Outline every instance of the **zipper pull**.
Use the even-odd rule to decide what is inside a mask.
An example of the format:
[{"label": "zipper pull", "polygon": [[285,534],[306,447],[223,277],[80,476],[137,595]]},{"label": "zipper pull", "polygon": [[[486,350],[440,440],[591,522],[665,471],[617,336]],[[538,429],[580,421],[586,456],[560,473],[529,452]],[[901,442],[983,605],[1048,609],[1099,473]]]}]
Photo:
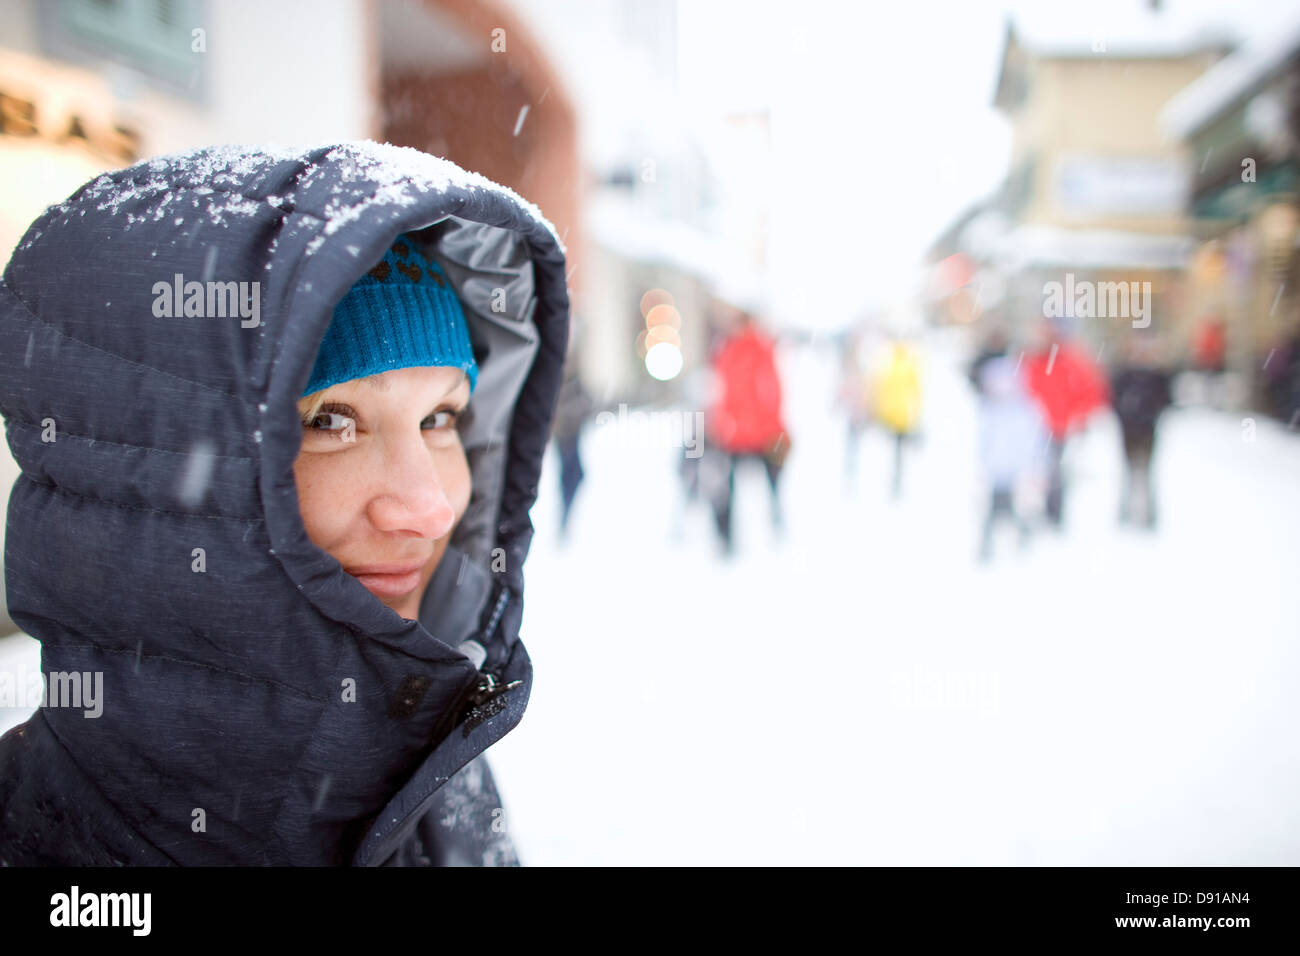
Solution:
[{"label": "zipper pull", "polygon": [[505,708],[504,694],[521,684],[522,680],[515,680],[507,684],[503,684],[499,675],[489,672],[481,672],[476,688],[468,696],[457,724],[463,727],[463,735],[467,736],[475,728]]}]

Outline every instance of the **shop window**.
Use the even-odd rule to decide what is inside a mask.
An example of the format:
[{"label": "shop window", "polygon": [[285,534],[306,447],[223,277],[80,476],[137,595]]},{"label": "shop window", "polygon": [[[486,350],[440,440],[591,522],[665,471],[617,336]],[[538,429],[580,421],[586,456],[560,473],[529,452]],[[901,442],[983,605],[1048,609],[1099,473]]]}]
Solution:
[{"label": "shop window", "polygon": [[201,0],[57,0],[51,3],[38,4],[43,45],[46,53],[80,62],[90,58],[100,58],[130,66],[146,76],[159,81],[171,92],[199,97],[204,53],[194,49],[195,30],[206,30],[205,5]]}]

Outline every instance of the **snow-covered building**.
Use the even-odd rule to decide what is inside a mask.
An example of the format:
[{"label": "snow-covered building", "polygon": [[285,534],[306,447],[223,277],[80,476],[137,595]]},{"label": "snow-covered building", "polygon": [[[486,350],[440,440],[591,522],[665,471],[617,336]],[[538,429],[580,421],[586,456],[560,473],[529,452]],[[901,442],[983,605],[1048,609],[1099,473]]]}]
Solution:
[{"label": "snow-covered building", "polygon": [[[1194,244],[1187,212],[1188,162],[1186,147],[1160,131],[1155,118],[1171,96],[1201,74],[1228,51],[1227,41],[1219,35],[1170,28],[1156,13],[1107,32],[1059,34],[1008,21],[994,103],[1013,124],[1011,166],[1000,192],[975,208],[931,249],[932,259],[959,253],[990,269],[998,295],[984,295],[983,308],[1023,336],[1045,312],[1044,286],[1072,276],[1074,282],[1150,283],[1149,310],[1152,330],[1180,336],[1185,318],[1180,297],[1181,276]],[[1120,334],[1129,323],[1113,316],[1081,323],[1080,333],[1099,342]]]}]

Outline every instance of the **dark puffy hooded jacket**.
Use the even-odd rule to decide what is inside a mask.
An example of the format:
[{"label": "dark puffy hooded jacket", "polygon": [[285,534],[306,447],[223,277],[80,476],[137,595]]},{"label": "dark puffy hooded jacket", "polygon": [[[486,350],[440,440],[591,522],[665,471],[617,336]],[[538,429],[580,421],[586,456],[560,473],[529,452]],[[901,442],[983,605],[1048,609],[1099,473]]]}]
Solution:
[{"label": "dark puffy hooded jacket", "polygon": [[[537,209],[509,190],[419,151],[365,142],[298,150],[220,147],[160,158],[94,179],[34,222],[7,265],[0,290],[0,411],[21,474],[9,495],[5,563],[11,617],[39,642],[51,692],[32,718],[0,738],[0,865],[426,865],[518,862],[483,751],[518,724],[529,698],[533,668],[520,638],[524,562],[533,532],[530,515],[562,374],[569,323],[563,245]],[[400,617],[307,538],[292,468],[303,435],[298,405],[335,304],[404,232],[449,274],[465,310],[480,374],[462,429],[473,492],[414,621]],[[88,696],[102,678],[93,709],[71,695],[78,674]],[[250,283],[237,307],[229,282]]]}]

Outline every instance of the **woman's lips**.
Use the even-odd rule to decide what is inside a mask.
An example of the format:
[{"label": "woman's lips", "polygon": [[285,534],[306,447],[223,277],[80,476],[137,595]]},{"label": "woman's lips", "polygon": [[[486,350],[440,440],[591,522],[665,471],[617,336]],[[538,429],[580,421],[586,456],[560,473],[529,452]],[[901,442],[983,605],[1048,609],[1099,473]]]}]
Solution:
[{"label": "woman's lips", "polygon": [[356,569],[347,569],[349,573],[356,577],[368,590],[380,597],[398,597],[408,594],[418,586],[424,563],[412,566],[386,566],[380,565]]}]

